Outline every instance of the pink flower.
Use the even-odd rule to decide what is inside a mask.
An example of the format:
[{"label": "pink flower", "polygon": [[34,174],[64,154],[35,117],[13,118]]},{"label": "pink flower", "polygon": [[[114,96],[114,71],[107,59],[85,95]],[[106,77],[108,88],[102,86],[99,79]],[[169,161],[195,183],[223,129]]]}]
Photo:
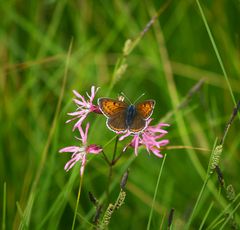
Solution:
[{"label": "pink flower", "polygon": [[87,100],[80,94],[75,90],[73,90],[74,95],[78,98],[73,100],[77,106],[77,110],[75,112],[69,113],[67,114],[74,117],[66,121],[66,123],[68,123],[72,121],[72,120],[79,119],[74,126],[73,129],[74,130],[81,125],[83,121],[87,116],[89,113],[93,112],[97,113],[101,113],[101,112],[98,106],[93,104],[93,101],[96,94],[99,88],[100,87],[96,88],[97,87],[93,86],[91,88],[91,95],[90,95],[87,93],[86,93],[89,100]]},{"label": "pink flower", "polygon": [[[124,150],[122,151],[126,151],[126,150],[129,146],[134,148],[135,155],[137,155],[139,146],[145,146],[145,147],[149,153],[151,152],[158,157],[163,157],[163,156],[160,152],[160,147],[163,146],[167,145],[170,141],[166,139],[160,140],[166,133],[169,133],[167,131],[162,129],[161,127],[168,126],[170,125],[168,124],[160,123],[154,126],[149,126],[149,122],[150,123],[152,119],[147,120],[147,127],[143,132],[133,135],[133,138],[129,144],[125,146]],[[127,133],[120,137],[119,139],[120,141],[133,134],[129,132],[127,132]]]},{"label": "pink flower", "polygon": [[82,177],[86,163],[87,154],[99,154],[102,150],[102,148],[101,147],[94,144],[90,145],[87,145],[87,137],[89,128],[89,124],[88,122],[85,130],[85,134],[81,126],[78,126],[78,129],[80,133],[81,138],[77,138],[82,142],[82,146],[71,146],[63,148],[59,150],[60,153],[65,152],[71,152],[73,153],[70,160],[67,162],[64,168],[67,172],[68,171],[78,162],[81,162],[80,174]]}]

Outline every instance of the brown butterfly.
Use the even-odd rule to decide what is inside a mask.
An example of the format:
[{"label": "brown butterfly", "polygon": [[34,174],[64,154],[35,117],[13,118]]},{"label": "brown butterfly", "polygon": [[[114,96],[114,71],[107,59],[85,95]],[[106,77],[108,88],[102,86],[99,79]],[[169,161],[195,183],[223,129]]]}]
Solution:
[{"label": "brown butterfly", "polygon": [[152,115],[155,103],[155,101],[153,100],[147,100],[143,102],[137,103],[136,105],[132,104],[128,104],[122,100],[118,100],[107,98],[100,98],[99,97],[98,102],[99,107],[103,114],[107,117],[107,121],[106,123],[109,129],[115,132],[124,132],[129,131],[132,133],[137,133],[142,131],[146,128],[147,124],[147,119]]}]

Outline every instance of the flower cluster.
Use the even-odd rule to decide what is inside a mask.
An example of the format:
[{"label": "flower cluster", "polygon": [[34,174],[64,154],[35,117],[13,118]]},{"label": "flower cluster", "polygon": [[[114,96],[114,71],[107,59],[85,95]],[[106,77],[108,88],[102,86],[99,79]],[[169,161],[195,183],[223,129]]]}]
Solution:
[{"label": "flower cluster", "polygon": [[101,113],[97,105],[94,105],[93,102],[95,96],[99,88],[92,86],[91,89],[91,95],[87,93],[88,100],[84,99],[86,98],[80,94],[76,91],[74,89],[73,93],[78,98],[73,100],[77,106],[77,110],[75,112],[69,113],[67,114],[74,117],[73,118],[66,121],[68,123],[73,120],[78,119],[78,120],[73,127],[73,131],[77,128],[80,134],[81,138],[77,138],[81,141],[81,146],[71,146],[63,148],[59,150],[60,153],[65,152],[69,152],[73,153],[70,160],[67,162],[64,168],[67,171],[71,169],[77,162],[81,162],[80,173],[81,177],[83,174],[87,159],[87,155],[90,154],[98,154],[102,152],[102,148],[100,146],[93,144],[89,145],[87,144],[87,140],[88,132],[90,125],[88,122],[85,129],[85,132],[83,131],[82,126],[83,121],[85,120],[89,113],[93,112],[96,113]]},{"label": "flower cluster", "polygon": [[[152,120],[153,119],[148,119],[146,128],[143,132],[139,133],[133,135],[133,137],[131,141],[128,145],[127,144],[123,150],[123,151],[127,151],[126,150],[129,146],[134,148],[134,151],[135,155],[138,155],[138,148],[141,146],[145,146],[145,147],[149,153],[151,152],[158,157],[164,157],[160,153],[160,147],[163,146],[167,145],[170,141],[166,139],[160,140],[164,135],[168,133],[167,131],[162,129],[161,127],[168,126],[170,125],[168,124],[160,123],[154,126],[149,125]],[[120,137],[119,139],[120,141],[126,138],[127,137],[132,135],[132,133],[128,132],[127,133]]]},{"label": "flower cluster", "polygon": [[[73,127],[73,131],[78,128],[81,137],[77,139],[81,140],[81,146],[71,146],[63,148],[58,152],[71,152],[72,154],[71,158],[66,164],[64,168],[67,171],[71,169],[77,162],[81,163],[80,173],[81,177],[83,174],[87,159],[87,154],[99,154],[104,150],[99,146],[94,144],[88,145],[87,142],[87,136],[90,125],[91,124],[87,123],[84,133],[82,126],[83,122],[90,113],[102,114],[101,110],[99,106],[94,104],[93,102],[97,92],[100,89],[93,86],[91,88],[91,95],[87,93],[87,99],[76,91],[74,89],[73,93],[77,97],[73,100],[77,106],[76,112],[67,113],[73,117],[66,122],[68,123],[74,120],[77,120]],[[152,126],[150,124],[153,119],[149,118],[146,122],[146,128],[140,132],[134,133],[129,131],[125,132],[115,132],[120,136],[119,138],[120,142],[128,137],[132,137],[132,140],[124,147],[123,152],[125,152],[129,146],[130,147],[134,148],[135,155],[137,155],[139,147],[145,147],[148,153],[152,153],[158,157],[162,157],[162,154],[160,153],[161,147],[167,145],[170,141],[166,139],[162,139],[165,134],[167,134],[167,130],[161,129],[164,127],[169,126],[169,124],[162,123]]]},{"label": "flower cluster", "polygon": [[73,92],[77,99],[73,99],[73,100],[77,106],[77,110],[75,112],[69,113],[67,114],[74,117],[70,119],[65,122],[68,123],[76,119],[79,119],[73,127],[73,130],[82,125],[82,122],[85,120],[89,113],[93,112],[97,113],[101,113],[98,106],[93,104],[93,101],[96,94],[99,89],[94,86],[92,86],[91,89],[91,95],[90,95],[87,93],[86,93],[89,100],[86,100],[84,96],[80,95],[76,90],[73,90]]},{"label": "flower cluster", "polygon": [[70,160],[67,162],[64,168],[67,171],[71,169],[78,161],[81,162],[80,174],[82,177],[86,163],[86,158],[87,154],[97,154],[101,152],[102,150],[102,148],[101,147],[94,144],[90,145],[87,145],[87,138],[89,127],[90,126],[88,122],[86,126],[85,133],[83,130],[81,126],[79,126],[77,127],[79,131],[81,138],[78,139],[82,142],[82,146],[81,147],[77,146],[71,146],[63,148],[59,151],[60,153],[65,152],[71,152],[73,153]]}]

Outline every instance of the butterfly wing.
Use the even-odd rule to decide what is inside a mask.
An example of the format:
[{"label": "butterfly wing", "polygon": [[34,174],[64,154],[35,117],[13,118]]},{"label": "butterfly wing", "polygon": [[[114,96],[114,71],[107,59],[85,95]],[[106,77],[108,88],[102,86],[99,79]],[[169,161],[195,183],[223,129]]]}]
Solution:
[{"label": "butterfly wing", "polygon": [[155,104],[155,101],[153,100],[146,100],[146,101],[138,103],[136,106],[136,108],[137,114],[138,114],[145,120],[146,120],[152,115]]},{"label": "butterfly wing", "polygon": [[128,103],[127,105],[125,102],[108,98],[101,98],[99,99],[98,100],[98,104],[100,109],[104,115],[108,118],[106,123],[109,129],[110,129],[116,132],[126,131],[127,130],[126,119],[126,111],[128,107]]},{"label": "butterfly wing", "polygon": [[128,127],[127,128],[126,119],[126,115],[125,110],[119,112],[115,115],[108,118],[106,123],[109,129],[110,129],[116,132],[121,132],[126,131]]},{"label": "butterfly wing", "polygon": [[137,112],[130,126],[129,127],[129,131],[133,133],[137,133],[144,130],[146,127],[146,120],[142,118],[142,116],[138,113]]},{"label": "butterfly wing", "polygon": [[99,98],[98,100],[98,104],[100,109],[105,116],[107,117],[111,117],[116,115],[120,112],[124,110],[124,111],[126,110],[128,106],[125,102],[108,98]]},{"label": "butterfly wing", "polygon": [[136,114],[134,118],[133,119],[132,123],[129,128],[129,131],[133,133],[137,133],[143,131],[146,127],[146,120],[152,115],[155,104],[155,101],[153,100],[146,100],[146,101],[138,103],[135,107],[136,109]]},{"label": "butterfly wing", "polygon": [[136,112],[136,114],[133,119],[130,126],[128,127],[126,120],[126,115],[128,107],[128,104],[123,101],[116,100],[108,98],[102,98],[98,99],[98,104],[100,109],[104,115],[108,118],[107,121],[107,125],[109,129],[119,132],[128,130],[133,133],[137,133],[145,129],[146,127],[146,121],[152,114],[154,108],[155,102],[154,100],[147,100],[143,102],[139,103],[135,106]]}]

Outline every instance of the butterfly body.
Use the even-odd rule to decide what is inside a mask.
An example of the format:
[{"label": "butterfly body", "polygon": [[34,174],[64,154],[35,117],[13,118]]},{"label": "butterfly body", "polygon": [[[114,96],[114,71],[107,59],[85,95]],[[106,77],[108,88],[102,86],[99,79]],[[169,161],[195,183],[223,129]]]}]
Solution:
[{"label": "butterfly body", "polygon": [[107,117],[107,121],[106,123],[109,129],[113,130],[115,132],[124,132],[129,131],[133,133],[137,133],[143,131],[146,127],[146,120],[150,117],[152,113],[154,108],[155,102],[154,100],[147,100],[143,102],[138,103],[134,106],[133,104],[129,105],[126,102],[108,98],[100,98],[99,97],[98,102],[99,107],[103,114]]},{"label": "butterfly body", "polygon": [[136,115],[136,109],[134,105],[129,105],[126,112],[126,117],[125,122],[126,120],[126,126],[129,128],[131,125]]}]

